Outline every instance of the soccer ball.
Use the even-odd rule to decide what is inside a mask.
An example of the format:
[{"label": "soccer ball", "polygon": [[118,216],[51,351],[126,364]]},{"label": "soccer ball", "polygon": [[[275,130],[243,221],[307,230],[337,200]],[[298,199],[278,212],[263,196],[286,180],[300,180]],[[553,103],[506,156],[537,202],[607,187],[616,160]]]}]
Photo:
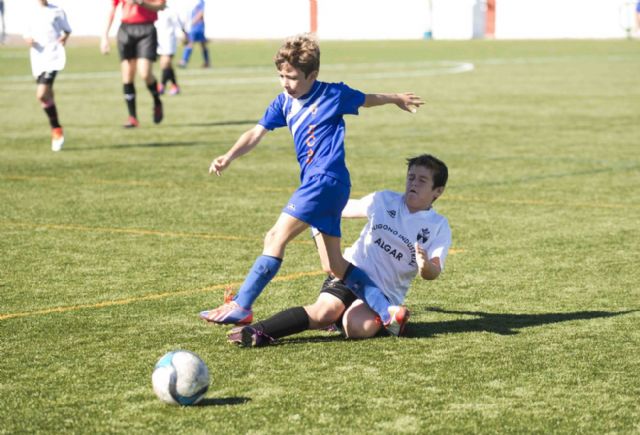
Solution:
[{"label": "soccer ball", "polygon": [[154,392],[161,401],[169,404],[187,406],[196,404],[200,401],[208,389],[209,385],[209,374],[207,366],[197,354],[184,350],[177,350],[169,352],[162,356],[155,366],[152,376],[152,383]]}]

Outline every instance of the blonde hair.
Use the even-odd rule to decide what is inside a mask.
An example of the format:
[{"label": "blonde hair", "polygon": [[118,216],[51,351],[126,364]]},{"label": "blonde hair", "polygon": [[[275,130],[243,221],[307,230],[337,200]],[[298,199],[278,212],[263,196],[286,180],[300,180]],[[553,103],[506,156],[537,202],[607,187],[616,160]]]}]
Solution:
[{"label": "blonde hair", "polygon": [[314,71],[319,71],[320,63],[320,50],[317,40],[309,33],[304,33],[286,39],[284,43],[279,49],[274,58],[274,63],[279,71],[283,63],[287,63],[303,72],[306,77]]}]

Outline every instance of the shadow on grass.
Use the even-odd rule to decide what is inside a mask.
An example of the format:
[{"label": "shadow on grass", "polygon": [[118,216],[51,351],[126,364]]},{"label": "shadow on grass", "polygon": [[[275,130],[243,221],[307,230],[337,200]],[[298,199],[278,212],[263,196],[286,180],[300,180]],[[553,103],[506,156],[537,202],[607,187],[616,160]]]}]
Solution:
[{"label": "shadow on grass", "polygon": [[276,346],[298,344],[303,344],[324,342],[343,341],[346,339],[340,334],[336,333],[334,335],[326,336],[319,336],[297,337],[285,337],[280,339],[270,346]]},{"label": "shadow on grass", "polygon": [[249,402],[252,399],[245,397],[228,397],[224,398],[204,398],[194,406],[202,407],[211,406],[220,406],[237,405],[241,405]]},{"label": "shadow on grass", "polygon": [[[488,332],[503,335],[514,335],[519,333],[519,329],[575,320],[586,320],[618,316],[638,311],[632,310],[614,312],[602,311],[583,311],[564,313],[523,314],[497,314],[473,311],[462,311],[446,310],[436,307],[428,307],[426,311],[441,313],[473,316],[476,318],[471,319],[431,322],[408,322],[405,336],[409,338],[421,338],[444,334],[474,332]],[[295,345],[314,343],[344,341],[346,339],[340,334],[336,333],[331,335],[296,337],[283,337],[270,346]],[[388,337],[387,333],[382,330],[379,334],[366,340]]]},{"label": "shadow on grass", "polygon": [[473,316],[476,318],[436,322],[408,322],[406,337],[429,337],[441,334],[472,332],[488,332],[503,335],[514,335],[519,333],[519,329],[575,320],[586,320],[610,317],[627,314],[638,310],[632,310],[615,312],[603,311],[583,311],[563,313],[525,314],[496,314],[483,312],[446,310],[436,307],[429,307],[426,311],[441,313]]},{"label": "shadow on grass", "polygon": [[64,152],[89,151],[93,151],[103,149],[117,149],[140,148],[156,148],[179,147],[183,147],[203,145],[210,145],[204,142],[190,141],[174,142],[161,142],[141,143],[121,144],[117,144],[101,146],[81,148],[64,148]]}]

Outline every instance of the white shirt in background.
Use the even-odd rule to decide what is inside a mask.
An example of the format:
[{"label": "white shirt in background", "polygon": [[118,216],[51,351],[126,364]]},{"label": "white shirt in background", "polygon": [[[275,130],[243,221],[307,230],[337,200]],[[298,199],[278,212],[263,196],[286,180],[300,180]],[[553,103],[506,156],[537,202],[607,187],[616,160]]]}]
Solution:
[{"label": "white shirt in background", "polygon": [[24,37],[33,39],[34,43],[30,50],[32,73],[36,78],[44,72],[59,71],[63,69],[66,63],[65,47],[58,41],[64,32],[71,33],[71,29],[67,20],[65,12],[60,8],[49,3],[47,6],[38,6],[33,8],[29,17],[29,21],[25,30]]}]

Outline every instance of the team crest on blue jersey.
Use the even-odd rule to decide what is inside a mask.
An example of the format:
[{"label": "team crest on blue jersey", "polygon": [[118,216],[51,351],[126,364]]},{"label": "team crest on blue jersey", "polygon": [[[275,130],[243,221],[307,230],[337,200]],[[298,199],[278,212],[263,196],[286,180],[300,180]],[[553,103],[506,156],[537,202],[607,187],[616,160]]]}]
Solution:
[{"label": "team crest on blue jersey", "polygon": [[430,234],[430,232],[428,228],[424,228],[426,229],[421,229],[421,231],[417,236],[417,241],[422,243],[426,243],[428,241]]},{"label": "team crest on blue jersey", "polygon": [[395,218],[396,216],[396,211],[394,210],[387,210],[388,215],[392,218]]}]

